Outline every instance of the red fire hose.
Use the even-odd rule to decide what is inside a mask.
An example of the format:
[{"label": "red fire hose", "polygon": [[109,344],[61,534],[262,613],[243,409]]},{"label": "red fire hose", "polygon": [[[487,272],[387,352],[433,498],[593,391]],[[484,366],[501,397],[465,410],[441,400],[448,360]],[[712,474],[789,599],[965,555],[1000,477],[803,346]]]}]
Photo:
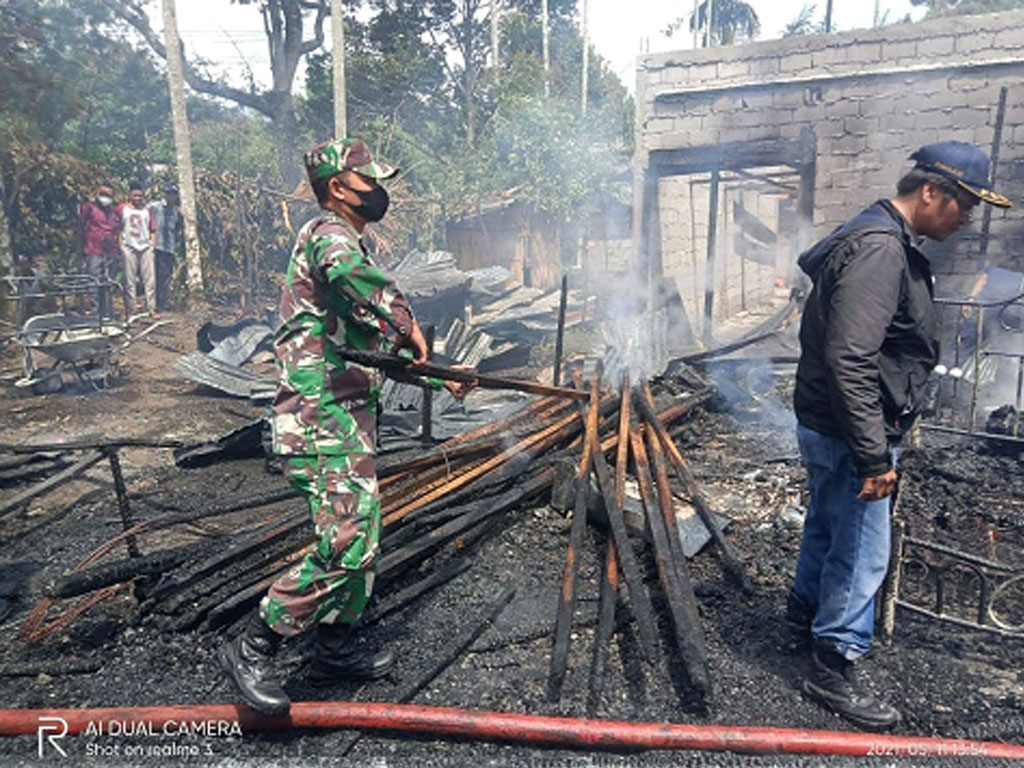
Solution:
[{"label": "red fire hose", "polygon": [[293,702],[289,717],[277,718],[262,716],[247,708],[234,705],[215,705],[76,709],[0,709],[0,736],[37,734],[41,718],[61,718],[46,721],[45,733],[60,735],[64,720],[67,735],[85,732],[90,723],[104,726],[100,733],[180,734],[184,728],[207,735],[227,734],[237,724],[242,732],[296,728],[357,729],[410,732],[427,735],[581,748],[626,749],[696,749],[756,753],[779,753],[856,756],[976,757],[1024,759],[1024,745],[950,739],[781,728],[592,720],[386,703],[354,702]]}]

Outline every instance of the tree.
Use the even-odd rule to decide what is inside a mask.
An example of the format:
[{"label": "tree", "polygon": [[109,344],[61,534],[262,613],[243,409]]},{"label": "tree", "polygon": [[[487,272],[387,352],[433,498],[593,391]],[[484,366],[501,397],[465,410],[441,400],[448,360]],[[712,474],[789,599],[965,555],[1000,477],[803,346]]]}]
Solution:
[{"label": "tree", "polygon": [[915,6],[923,6],[929,8],[925,18],[958,15],[965,15],[989,13],[1017,9],[1024,7],[1024,0],[911,0],[911,4]]},{"label": "tree", "polygon": [[176,161],[178,173],[182,216],[184,225],[185,255],[187,268],[189,294],[193,301],[202,292],[203,284],[199,245],[197,233],[194,177],[191,150],[191,139],[185,102],[182,63],[179,53],[181,47],[178,33],[175,0],[163,0],[164,33],[167,47],[168,83],[170,96]]},{"label": "tree", "polygon": [[824,21],[815,22],[813,19],[816,9],[816,4],[805,4],[795,18],[787,24],[783,33],[784,38],[789,37],[824,33]]},{"label": "tree", "polygon": [[[713,0],[713,9],[711,13],[713,27],[710,31],[709,45],[728,45],[756,38],[760,31],[760,22],[756,12],[751,5],[741,0]],[[698,7],[696,14],[690,13],[688,26],[691,31],[695,30],[707,37],[708,31],[709,0],[703,0]],[[679,18],[664,31],[670,38],[687,20],[687,16]]]},{"label": "tree", "polygon": [[[271,63],[272,87],[267,91],[245,90],[229,85],[201,73],[183,52],[183,65],[186,83],[196,91],[228,100],[256,111],[272,120],[277,145],[279,169],[282,179],[291,186],[301,178],[301,170],[296,160],[299,144],[298,123],[292,89],[297,70],[302,58],[322,48],[324,41],[324,22],[329,10],[327,0],[232,0],[240,5],[257,5],[263,17]],[[153,30],[141,0],[102,0],[106,7],[119,18],[131,25],[157,54],[166,59],[166,50],[159,36]],[[311,38],[305,35],[305,26],[310,13],[313,17]]]}]

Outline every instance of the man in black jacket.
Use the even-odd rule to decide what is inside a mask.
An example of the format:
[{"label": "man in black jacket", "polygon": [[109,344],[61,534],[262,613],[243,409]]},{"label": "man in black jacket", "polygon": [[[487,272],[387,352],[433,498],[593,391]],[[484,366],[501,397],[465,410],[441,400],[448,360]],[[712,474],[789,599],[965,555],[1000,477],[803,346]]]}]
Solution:
[{"label": "man in black jacket", "polygon": [[854,662],[868,652],[873,632],[874,597],[884,578],[890,555],[889,498],[896,486],[895,447],[916,416],[930,371],[938,361],[938,318],[934,306],[929,261],[920,249],[924,237],[941,242],[966,223],[979,200],[1006,208],[1011,202],[989,189],[989,159],[982,151],[958,141],[926,145],[910,157],[917,164],[898,184],[896,198],[875,202],[801,256],[798,264],[813,280],[800,328],[801,351],[794,399],[799,444],[808,475],[810,494],[796,576],[787,607],[787,621],[812,642],[812,670],[803,684],[804,692],[853,722],[867,728],[888,728],[900,721],[898,710],[861,689],[854,675]]}]

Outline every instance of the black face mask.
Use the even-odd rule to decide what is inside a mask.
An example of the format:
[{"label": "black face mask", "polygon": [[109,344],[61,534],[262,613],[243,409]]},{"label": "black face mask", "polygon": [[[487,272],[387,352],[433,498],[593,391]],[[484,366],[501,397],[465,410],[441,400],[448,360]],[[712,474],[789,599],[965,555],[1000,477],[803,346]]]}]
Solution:
[{"label": "black face mask", "polygon": [[381,220],[388,209],[390,200],[389,195],[385,189],[379,185],[368,191],[352,190],[360,199],[361,204],[357,206],[352,206],[352,210],[359,216],[369,222],[376,222]]}]

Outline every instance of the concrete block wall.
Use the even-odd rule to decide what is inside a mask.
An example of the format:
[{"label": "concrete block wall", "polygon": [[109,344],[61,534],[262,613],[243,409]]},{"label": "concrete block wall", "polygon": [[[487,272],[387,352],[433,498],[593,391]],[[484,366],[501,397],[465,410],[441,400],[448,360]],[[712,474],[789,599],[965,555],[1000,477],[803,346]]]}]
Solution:
[{"label": "concrete block wall", "polygon": [[[826,36],[811,36],[641,57],[637,70],[637,165],[639,179],[655,151],[774,139],[795,141],[809,128],[816,141],[813,225],[801,238],[815,240],[877,198],[894,194],[896,180],[910,167],[909,154],[922,144],[949,139],[964,140],[992,153],[1001,87],[1008,89],[995,186],[1018,203],[1014,210],[993,212],[987,260],[980,259],[978,234],[983,214],[979,208],[972,227],[932,250],[937,273],[964,278],[991,263],[1011,263],[1024,271],[1024,10],[978,16],[948,18]],[[675,271],[690,258],[678,250],[700,246],[700,232],[689,232],[688,182],[660,181],[663,261],[666,271]]]}]

